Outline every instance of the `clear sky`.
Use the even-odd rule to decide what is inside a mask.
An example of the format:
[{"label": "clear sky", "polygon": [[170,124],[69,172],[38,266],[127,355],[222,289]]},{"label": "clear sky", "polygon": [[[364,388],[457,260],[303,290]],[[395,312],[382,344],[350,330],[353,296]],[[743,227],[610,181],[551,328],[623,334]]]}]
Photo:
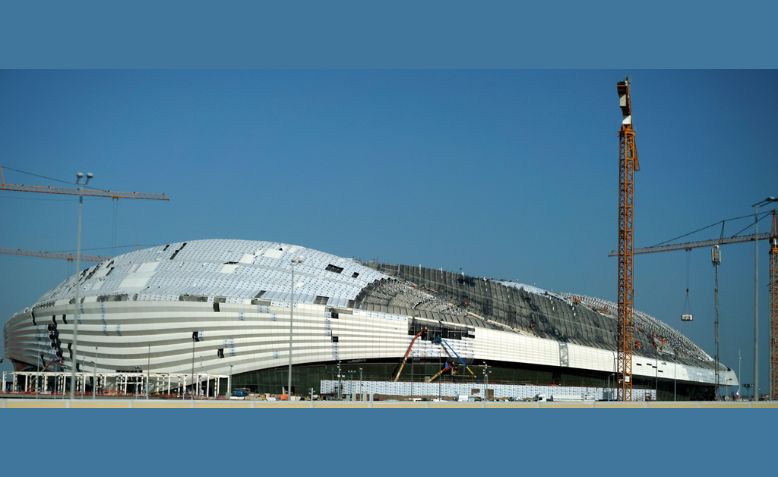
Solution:
[{"label": "clear sky", "polygon": [[[115,226],[118,244],[150,245],[203,238],[232,238],[286,241],[339,255],[460,270],[472,275],[513,279],[555,290],[576,292],[616,300],[616,261],[606,255],[616,244],[619,111],[615,83],[629,73],[633,82],[633,111],[642,170],[636,176],[636,245],[650,245],[727,217],[751,213],[750,205],[768,195],[778,195],[778,71],[308,71],[0,71],[0,164],[70,181],[78,170],[95,172],[94,187],[168,193],[172,202],[120,201],[116,218],[110,199],[85,201],[84,249],[110,247]],[[676,327],[713,355],[713,274],[707,249],[690,254],[692,323],[681,323],[687,264],[686,252],[636,257],[636,306]],[[74,250],[76,239],[77,198],[1,192],[0,246],[47,250]],[[739,347],[742,351],[742,382],[753,382],[753,244],[724,246],[720,280],[722,362],[737,370]],[[0,321],[4,321],[75,271],[72,263],[0,255]],[[761,383],[766,391],[768,362],[767,243],[760,248]],[[7,182],[53,185],[57,183],[5,170]],[[714,237],[714,230],[690,239]],[[89,251],[111,255],[111,249]]]}]

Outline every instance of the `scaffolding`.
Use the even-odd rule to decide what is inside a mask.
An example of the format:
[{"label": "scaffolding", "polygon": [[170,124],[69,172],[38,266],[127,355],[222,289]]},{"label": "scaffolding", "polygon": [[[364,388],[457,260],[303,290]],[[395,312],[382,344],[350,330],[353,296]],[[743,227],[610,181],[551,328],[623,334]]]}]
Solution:
[{"label": "scaffolding", "polygon": [[[213,399],[220,397],[222,386],[221,380],[227,380],[227,392],[231,383],[228,375],[201,373],[195,375],[194,384],[188,381],[192,374],[128,372],[93,372],[75,372],[75,395],[79,397],[139,397],[146,396],[158,399],[182,399],[186,398]],[[57,397],[66,395],[72,374],[70,371],[17,371],[9,372],[2,372],[3,393],[11,395],[31,395]],[[10,383],[10,389],[6,389]]]}]

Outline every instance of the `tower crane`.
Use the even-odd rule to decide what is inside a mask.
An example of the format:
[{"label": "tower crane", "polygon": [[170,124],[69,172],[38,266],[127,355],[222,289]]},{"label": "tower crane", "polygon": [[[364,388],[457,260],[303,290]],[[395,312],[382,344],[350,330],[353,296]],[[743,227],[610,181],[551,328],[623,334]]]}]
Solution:
[{"label": "tower crane", "polygon": [[[778,399],[778,219],[776,215],[776,210],[771,210],[772,222],[771,232],[742,235],[737,234],[729,237],[721,237],[717,239],[712,239],[636,248],[632,249],[634,254],[646,254],[677,251],[681,250],[688,251],[698,248],[717,247],[723,245],[768,240],[770,244],[769,255],[770,333],[770,357],[771,371],[770,375],[771,391],[771,399]],[[719,347],[718,328],[718,323],[716,323],[715,339],[716,343],[716,387],[718,388]],[[609,257],[618,256],[618,251],[610,251]],[[720,222],[723,230],[726,220]],[[714,257],[714,267],[718,266]],[[757,218],[757,222],[762,219]]]},{"label": "tower crane", "polygon": [[770,301],[770,380],[771,400],[778,400],[778,220],[774,209],[772,216],[772,224],[770,242],[769,287]]},{"label": "tower crane", "polygon": [[[18,184],[6,183],[2,165],[0,168],[0,191],[8,191],[51,194],[70,195],[78,196],[79,200],[78,232],[77,237],[77,251],[75,260],[77,272],[80,271],[81,249],[81,229],[83,202],[84,197],[91,197],[110,198],[114,200],[123,199],[152,200],[161,200],[168,201],[169,197],[164,194],[137,192],[121,192],[91,188],[86,185],[94,176],[90,171],[85,175],[81,172],[77,172],[76,188]],[[75,374],[78,368],[78,327],[80,319],[79,298],[79,287],[75,287],[75,298],[76,317],[73,324],[72,361],[72,371],[70,391],[70,398],[74,399],[75,389]],[[16,172],[26,172],[16,170]],[[85,182],[81,182],[85,177]]]},{"label": "tower crane", "polygon": [[634,214],[634,173],[640,169],[632,120],[630,81],[627,77],[625,80],[617,83],[617,89],[622,118],[619,134],[620,143],[619,150],[618,234],[618,313],[617,336],[617,368],[616,372],[617,388],[617,401],[632,401],[632,361],[634,345],[634,274],[633,270]]},{"label": "tower crane", "polygon": [[[71,262],[77,260],[74,254],[67,252],[56,252],[38,251],[19,249],[6,248],[0,247],[0,254],[5,255],[11,255],[64,260]],[[97,263],[109,260],[114,257],[109,256],[91,255],[82,255],[80,257],[80,261],[93,262]]]},{"label": "tower crane", "polygon": [[72,188],[49,186],[6,183],[2,166],[0,166],[0,190],[7,191],[38,193],[66,195],[72,195],[86,197],[96,197],[116,199],[162,200],[169,201],[169,197],[165,194],[138,192],[122,192],[90,188]]}]

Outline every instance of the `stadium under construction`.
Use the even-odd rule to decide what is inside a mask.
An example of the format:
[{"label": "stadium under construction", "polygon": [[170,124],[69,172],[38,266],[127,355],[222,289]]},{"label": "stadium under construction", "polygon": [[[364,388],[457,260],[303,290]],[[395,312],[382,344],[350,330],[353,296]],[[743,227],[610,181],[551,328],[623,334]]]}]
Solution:
[{"label": "stadium under construction", "polygon": [[[66,279],[5,324],[5,352],[18,374],[11,386],[13,391],[63,393],[74,370],[79,394],[124,394],[143,391],[183,398],[187,390],[211,397],[237,389],[252,392],[280,393],[287,388],[290,362],[293,367],[291,394],[408,396],[436,394],[451,400],[464,389],[476,389],[487,399],[521,399],[539,389],[580,390],[583,398],[610,399],[616,372],[617,305],[609,301],[570,293],[554,292],[511,281],[480,277],[419,266],[364,262],[285,243],[239,240],[199,240],[161,245],[127,253],[102,262]],[[715,360],[680,332],[649,315],[635,311],[633,378],[636,399],[685,400],[713,400],[716,380]],[[718,371],[721,385],[737,386],[739,377],[723,364]]]}]

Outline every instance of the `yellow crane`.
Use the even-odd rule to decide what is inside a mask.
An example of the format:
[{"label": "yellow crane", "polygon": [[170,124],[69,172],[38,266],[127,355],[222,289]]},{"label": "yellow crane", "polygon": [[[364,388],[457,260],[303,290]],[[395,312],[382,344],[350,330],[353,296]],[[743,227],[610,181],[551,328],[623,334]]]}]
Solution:
[{"label": "yellow crane", "polygon": [[620,143],[619,150],[618,228],[618,285],[617,364],[616,376],[617,386],[617,401],[631,401],[633,385],[632,376],[632,363],[634,344],[634,272],[633,265],[634,227],[634,173],[640,169],[635,141],[635,133],[632,123],[631,94],[629,77],[617,84],[617,89],[622,118],[619,134]]}]

